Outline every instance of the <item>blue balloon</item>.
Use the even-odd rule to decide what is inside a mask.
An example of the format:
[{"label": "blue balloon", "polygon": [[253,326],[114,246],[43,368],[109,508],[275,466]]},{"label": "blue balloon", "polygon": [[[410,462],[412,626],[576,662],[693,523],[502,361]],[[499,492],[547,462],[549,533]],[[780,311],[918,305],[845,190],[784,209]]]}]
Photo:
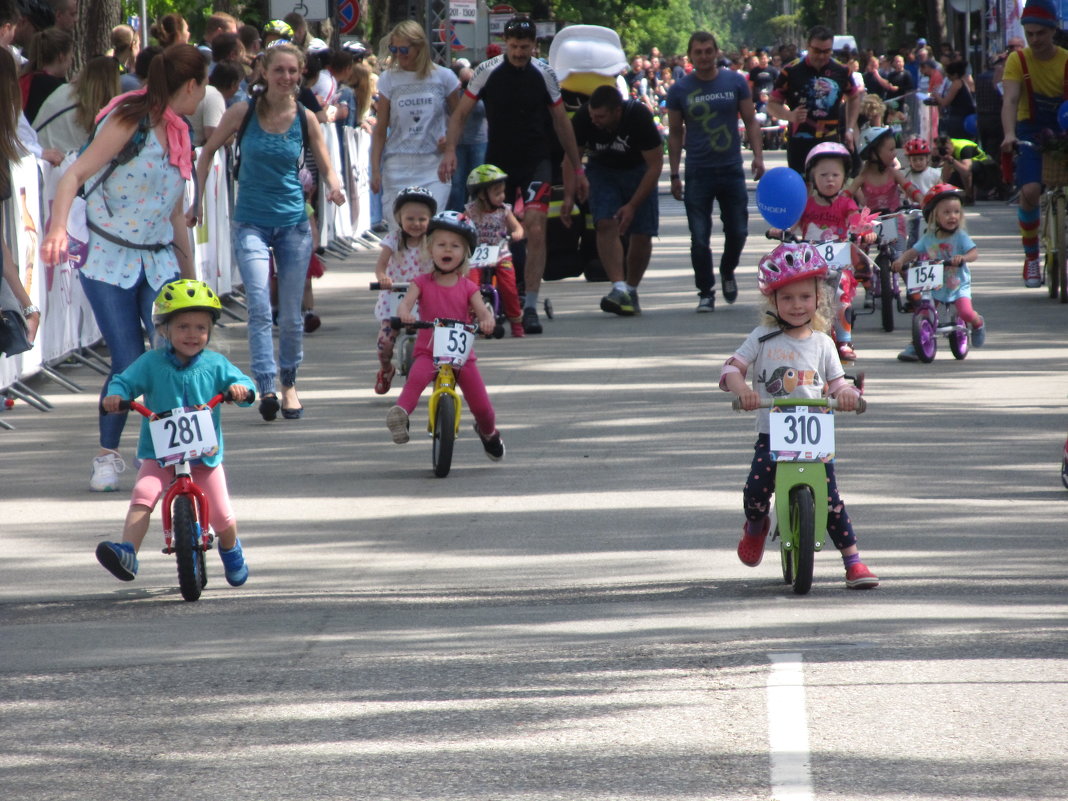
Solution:
[{"label": "blue balloon", "polygon": [[800,218],[807,202],[808,192],[804,179],[795,171],[788,167],[776,167],[765,173],[759,181],[756,191],[756,200],[759,211],[768,224],[779,229],[790,229]]},{"label": "blue balloon", "polygon": [[1068,131],[1068,100],[1065,100],[1060,106],[1057,113],[1058,122],[1062,131]]},{"label": "blue balloon", "polygon": [[978,136],[978,123],[976,114],[973,113],[966,116],[963,121],[963,128],[970,136],[974,137]]}]

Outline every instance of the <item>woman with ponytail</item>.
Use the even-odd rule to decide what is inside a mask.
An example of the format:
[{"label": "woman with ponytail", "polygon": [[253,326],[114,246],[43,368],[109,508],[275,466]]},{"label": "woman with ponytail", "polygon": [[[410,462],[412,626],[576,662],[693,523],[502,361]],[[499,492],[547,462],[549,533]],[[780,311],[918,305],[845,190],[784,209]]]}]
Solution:
[{"label": "woman with ponytail", "polygon": [[[237,133],[240,158],[237,175],[238,187],[232,227],[234,250],[246,292],[251,370],[261,399],[259,410],[265,420],[275,420],[280,410],[285,419],[299,419],[304,412],[296,390],[296,375],[303,358],[304,324],[301,305],[313,242],[299,173],[306,129],[308,150],[317,164],[330,201],[340,205],[345,202],[338,175],[331,164],[322,130],[314,115],[297,100],[304,65],[303,52],[289,43],[269,45],[262,57],[262,78],[249,89],[253,101],[236,103],[226,111],[216,129],[202,149],[196,171],[202,183],[206,179],[216,151]],[[269,250],[273,250],[275,275],[277,279],[279,347],[277,361],[272,336],[272,312],[269,287],[270,265]],[[188,223],[193,226],[201,210],[195,207],[189,211]],[[281,385],[281,400],[277,393],[277,380]]]},{"label": "woman with ponytail", "polygon": [[[93,139],[58,183],[48,230],[40,248],[43,263],[53,265],[68,261],[67,218],[80,187],[85,186],[86,219],[90,232],[87,257],[79,273],[83,289],[111,354],[111,371],[103,386],[145,351],[145,336],[152,331],[152,305],[163,284],[179,278],[196,278],[191,242],[185,223],[184,194],[186,181],[194,177],[189,128],[182,115],[192,114],[204,95],[208,68],[196,47],[181,43],[167,48],[151,61],[145,88],[115,97],[98,115]],[[95,491],[118,490],[117,474],[126,469],[118,450],[126,414],[100,416],[100,454],[94,458],[90,488]]]}]

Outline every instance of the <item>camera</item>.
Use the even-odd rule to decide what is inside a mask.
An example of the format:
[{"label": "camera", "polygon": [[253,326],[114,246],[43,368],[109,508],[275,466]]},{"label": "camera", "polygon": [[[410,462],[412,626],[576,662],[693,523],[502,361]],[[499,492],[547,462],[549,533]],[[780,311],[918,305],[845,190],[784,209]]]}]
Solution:
[{"label": "camera", "polygon": [[936,149],[940,157],[945,158],[950,155],[950,151],[948,147],[941,146]]}]

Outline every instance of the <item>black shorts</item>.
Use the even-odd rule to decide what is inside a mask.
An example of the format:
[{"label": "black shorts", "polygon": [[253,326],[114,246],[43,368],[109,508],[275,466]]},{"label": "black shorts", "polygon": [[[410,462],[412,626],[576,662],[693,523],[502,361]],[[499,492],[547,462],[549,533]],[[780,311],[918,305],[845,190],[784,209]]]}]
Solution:
[{"label": "black shorts", "polygon": [[506,198],[512,200],[516,214],[522,214],[525,208],[548,213],[552,186],[552,170],[550,162],[546,159],[533,165],[504,166],[498,164],[508,175],[506,186]]}]

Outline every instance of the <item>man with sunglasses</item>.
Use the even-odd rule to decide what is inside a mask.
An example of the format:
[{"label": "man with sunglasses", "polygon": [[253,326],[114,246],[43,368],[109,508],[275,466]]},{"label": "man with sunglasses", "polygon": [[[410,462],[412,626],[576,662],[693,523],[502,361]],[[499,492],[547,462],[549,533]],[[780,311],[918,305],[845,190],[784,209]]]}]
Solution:
[{"label": "man with sunglasses", "polygon": [[[855,150],[857,120],[862,92],[854,82],[849,68],[831,58],[834,35],[830,28],[818,24],[807,33],[807,54],[782,68],[769,99],[768,110],[774,117],[790,122],[787,149],[788,166],[804,175],[804,164],[809,150],[823,142],[839,142]],[[846,131],[841,131],[843,104],[845,109]]]},{"label": "man with sunglasses", "polygon": [[[547,219],[553,172],[550,156],[554,133],[572,165],[581,165],[581,157],[570,121],[565,112],[556,75],[546,63],[533,58],[536,42],[536,27],[530,19],[518,16],[506,23],[504,53],[480,63],[450,118],[444,151],[439,168],[439,179],[449,183],[457,167],[456,149],[464,129],[466,119],[479,100],[483,100],[488,126],[488,143],[485,159],[509,174],[506,189],[509,202],[521,198],[527,243],[524,273],[525,298],[523,322],[525,334],[540,334],[543,330],[536,311],[539,289],[545,267]],[[580,202],[588,195],[588,184],[583,167],[575,168],[575,195]]]}]

